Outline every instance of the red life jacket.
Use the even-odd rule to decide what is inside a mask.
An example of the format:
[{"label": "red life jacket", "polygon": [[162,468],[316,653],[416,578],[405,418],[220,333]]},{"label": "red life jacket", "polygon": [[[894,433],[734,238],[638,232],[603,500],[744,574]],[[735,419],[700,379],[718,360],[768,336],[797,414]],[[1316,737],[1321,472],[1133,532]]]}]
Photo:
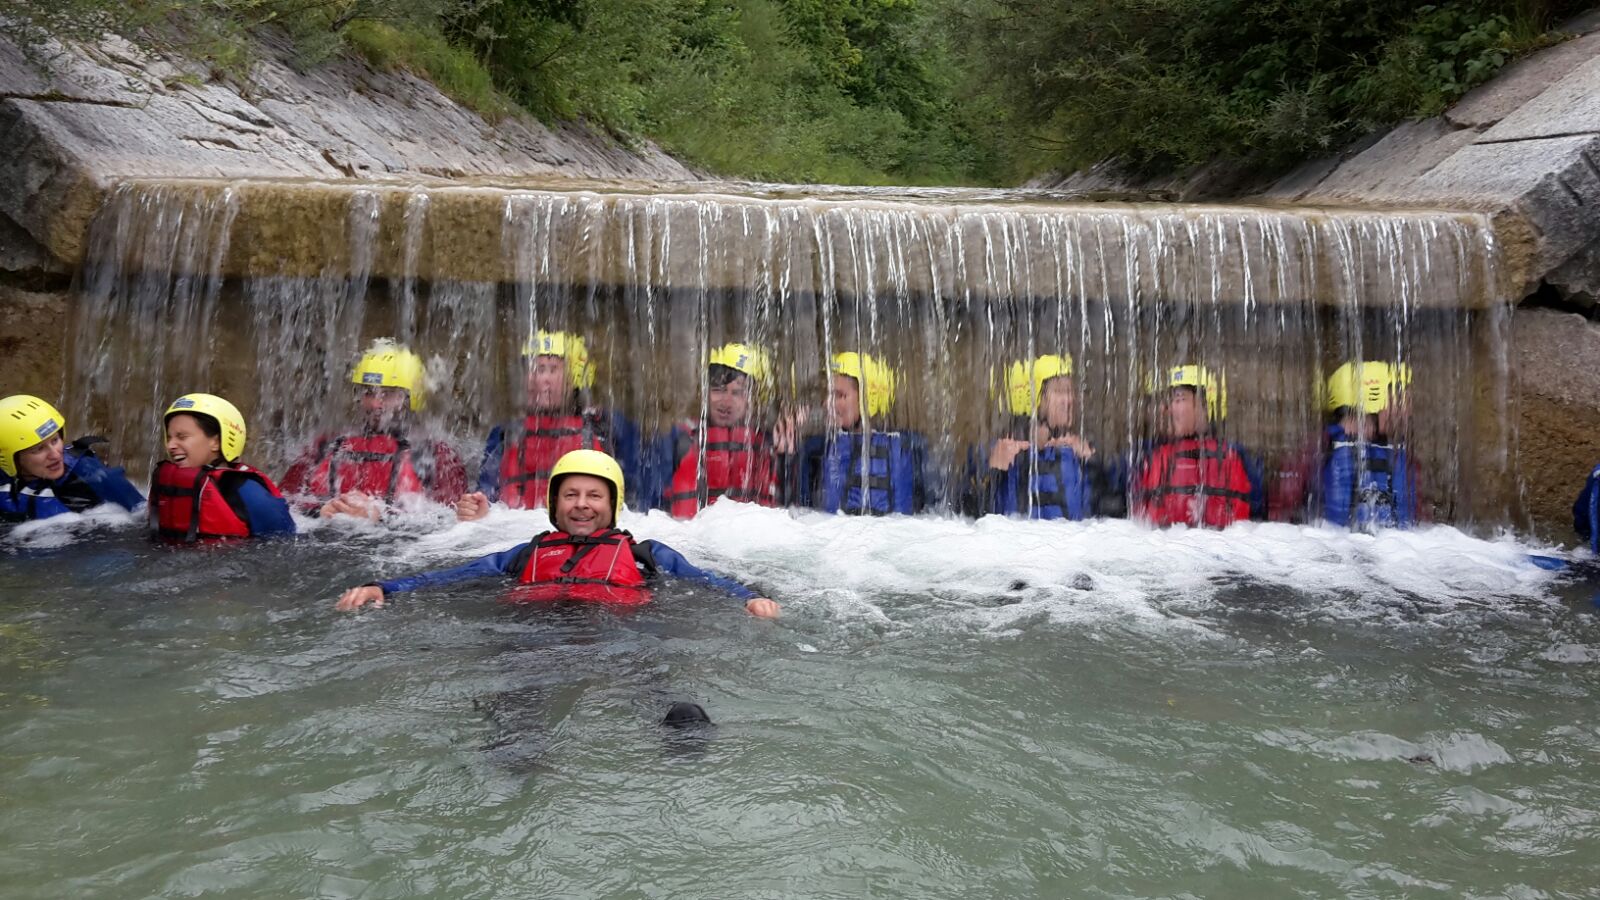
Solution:
[{"label": "red life jacket", "polygon": [[519,579],[520,586],[506,598],[509,602],[522,603],[570,600],[632,606],[649,602],[650,595],[641,566],[652,574],[656,566],[647,551],[637,547],[628,531],[607,529],[587,537],[574,537],[562,532],[548,532],[538,535],[529,546]]},{"label": "red life jacket", "polygon": [[531,508],[546,505],[550,472],[557,461],[568,452],[579,449],[594,449],[611,454],[610,441],[601,433],[596,417],[591,414],[569,414],[565,415],[529,415],[522,421],[519,434],[507,434],[500,465],[501,499],[512,508]]},{"label": "red life jacket", "polygon": [[1137,475],[1134,487],[1134,515],[1159,526],[1179,524],[1220,528],[1250,517],[1251,485],[1242,455],[1235,448],[1212,437],[1189,437],[1160,444],[1154,448]]},{"label": "red life jacket", "polygon": [[245,465],[182,468],[168,460],[159,462],[152,477],[150,513],[160,535],[169,540],[192,542],[203,539],[246,538],[251,536],[247,512],[237,497],[237,480],[253,480],[265,487],[275,498],[281,496],[277,486],[263,474]]},{"label": "red life jacket", "polygon": [[351,491],[359,491],[391,503],[398,494],[422,493],[425,488],[414,464],[408,441],[385,434],[343,436],[323,444],[318,453],[319,460],[306,484],[306,492],[322,498],[332,498]]},{"label": "red life jacket", "polygon": [[705,429],[704,486],[700,481],[701,476],[699,435],[690,434],[691,447],[680,458],[666,499],[671,516],[690,519],[702,508],[722,497],[767,506],[777,506],[778,493],[772,455],[765,435],[759,431],[741,427],[732,428],[709,426]]}]

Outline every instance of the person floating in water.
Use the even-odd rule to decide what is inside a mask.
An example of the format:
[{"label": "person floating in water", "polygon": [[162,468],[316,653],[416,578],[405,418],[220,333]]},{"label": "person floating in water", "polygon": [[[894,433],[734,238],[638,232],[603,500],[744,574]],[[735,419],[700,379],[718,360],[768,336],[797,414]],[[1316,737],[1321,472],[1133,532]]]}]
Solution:
[{"label": "person floating in water", "polygon": [[525,416],[519,421],[495,426],[487,438],[479,474],[478,491],[461,496],[455,506],[458,521],[473,521],[488,516],[490,503],[500,500],[513,510],[546,506],[549,479],[555,463],[571,450],[589,449],[607,452],[617,459],[633,485],[637,479],[638,431],[624,415],[595,408],[586,402],[597,373],[584,340],[578,334],[538,331],[524,346],[522,355],[525,366]]},{"label": "person floating in water", "polygon": [[664,495],[654,505],[679,518],[691,518],[704,508],[722,498],[774,507],[780,502],[779,475],[785,469],[779,452],[793,453],[793,425],[780,426],[777,436],[755,426],[757,399],[769,399],[772,392],[772,373],[765,350],[732,342],[709,354],[707,421],[674,428],[664,442],[663,455],[668,458],[673,475]]},{"label": "person floating in water", "polygon": [[202,540],[254,537],[295,533],[296,529],[287,504],[276,485],[263,473],[237,461],[245,448],[247,432],[245,420],[235,406],[223,398],[204,393],[191,393],[176,399],[164,414],[167,459],[157,464],[151,479],[150,521],[161,538],[171,541],[192,542]]},{"label": "person floating in water", "polygon": [[1202,366],[1189,364],[1168,368],[1151,387],[1151,393],[1160,401],[1160,438],[1144,447],[1135,456],[1130,487],[1133,515],[1162,528],[1176,524],[1223,528],[1237,521],[1265,518],[1266,507],[1261,464],[1239,445],[1219,439],[1212,427],[1226,418],[1226,382]]},{"label": "person floating in water", "polygon": [[361,431],[335,437],[321,436],[292,463],[283,479],[283,490],[305,514],[324,517],[343,515],[377,521],[398,499],[422,496],[442,504],[453,504],[466,488],[465,468],[453,448],[441,441],[415,440],[416,415],[425,405],[424,363],[413,351],[382,340],[362,356],[351,373],[355,399],[363,418]]},{"label": "person floating in water", "polygon": [[1016,361],[1006,372],[1005,406],[1014,419],[1009,435],[995,442],[972,482],[963,506],[968,515],[1024,515],[1030,518],[1080,520],[1099,516],[1116,517],[1126,516],[1126,498],[1116,466],[1108,466],[1095,447],[1074,429],[1077,396],[1071,356],[1043,355],[1028,361]]},{"label": "person floating in water", "polygon": [[1419,508],[1416,471],[1403,445],[1396,440],[1409,416],[1408,387],[1413,377],[1409,365],[1380,362],[1350,362],[1341,365],[1328,379],[1326,404],[1331,418],[1325,430],[1326,454],[1321,470],[1319,497],[1322,517],[1332,524],[1360,529],[1379,527],[1407,528],[1418,524]]},{"label": "person floating in water", "polygon": [[81,512],[106,503],[114,503],[132,512],[145,502],[138,490],[126,479],[122,468],[105,466],[93,453],[92,446],[104,440],[97,437],[81,437],[69,443],[65,439],[66,420],[52,405],[32,395],[13,395],[0,400],[0,521],[17,522],[49,518],[60,514]]},{"label": "person floating in water", "polygon": [[779,617],[779,605],[734,581],[697,568],[671,548],[651,540],[636,542],[628,532],[616,528],[625,489],[624,475],[616,460],[601,451],[584,449],[568,452],[554,465],[550,477],[550,518],[556,530],[537,534],[531,541],[457,567],[350,588],[341,595],[335,607],[345,612],[369,605],[382,607],[389,595],[484,577],[516,578],[519,586],[506,598],[514,602],[573,600],[629,606],[650,601],[650,583],[663,574],[713,585],[740,599],[751,614],[765,618]]},{"label": "person floating in water", "polygon": [[808,437],[800,453],[796,498],[799,505],[828,512],[858,515],[914,514],[936,506],[940,500],[935,480],[929,472],[927,447],[922,435],[909,431],[881,430],[896,397],[896,375],[888,365],[865,354],[845,352],[834,355],[830,372],[830,392],[827,405],[827,433]]}]

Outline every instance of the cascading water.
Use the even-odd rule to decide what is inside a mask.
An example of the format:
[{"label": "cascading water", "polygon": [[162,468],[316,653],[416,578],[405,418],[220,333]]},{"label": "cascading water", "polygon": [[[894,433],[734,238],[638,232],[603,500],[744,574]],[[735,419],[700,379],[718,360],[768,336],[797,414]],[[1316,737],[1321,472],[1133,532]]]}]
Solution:
[{"label": "cascading water", "polygon": [[[1507,413],[1509,374],[1500,346],[1509,311],[1497,296],[1494,241],[1487,221],[1477,215],[1077,204],[777,200],[709,195],[569,194],[509,189],[279,186],[273,203],[251,203],[270,186],[167,183],[122,187],[95,226],[69,387],[72,411],[143,463],[154,463],[157,403],[202,384],[238,399],[256,424],[256,458],[272,469],[304,437],[349,418],[346,372],[361,347],[380,336],[397,336],[429,359],[435,395],[429,422],[470,448],[491,423],[511,417],[520,401],[520,347],[539,328],[585,335],[599,363],[595,402],[631,414],[649,433],[703,413],[709,350],[733,340],[773,350],[778,382],[755,417],[765,423],[821,404],[825,361],[838,351],[859,350],[888,361],[900,377],[892,413],[872,427],[914,430],[931,436],[944,509],[957,509],[972,454],[1007,430],[996,381],[1010,361],[1064,352],[1076,359],[1080,433],[1107,454],[1122,454],[1151,435],[1147,379],[1165,365],[1194,362],[1224,373],[1228,386],[1227,436],[1271,461],[1296,454],[1321,427],[1321,381],[1346,358],[1403,361],[1413,366],[1416,414],[1404,438],[1428,475],[1427,496],[1436,519],[1493,526],[1514,523],[1518,514]],[[269,216],[314,223],[315,234],[275,234]]]},{"label": "cascading water", "polygon": [[[310,435],[354,424],[348,367],[375,337],[407,340],[429,361],[425,423],[473,460],[489,427],[521,411],[524,341],[537,328],[585,335],[599,368],[593,401],[626,412],[648,433],[708,413],[707,352],[734,340],[771,349],[777,384],[757,405],[763,423],[819,407],[831,353],[867,350],[898,370],[900,393],[882,426],[926,434],[945,490],[936,516],[849,517],[719,502],[689,521],[630,509],[620,524],[779,600],[784,618],[759,622],[718,590],[669,578],[632,614],[580,606],[512,607],[493,578],[399,596],[378,613],[335,614],[342,588],[505,551],[550,526],[543,511],[498,509],[477,523],[417,510],[384,522],[301,518],[298,538],[183,549],[155,546],[126,514],[102,511],[19,525],[0,539],[0,888],[8,896],[876,896],[1588,896],[1599,879],[1600,733],[1595,727],[1593,586],[1532,566],[1528,538],[1471,536],[1519,521],[1507,323],[1490,223],[1470,214],[1058,203],[1012,194],[562,192],[526,187],[168,182],[122,186],[97,219],[78,292],[65,394],[70,431],[110,436],[108,456],[139,474],[157,457],[159,414],[178,393],[206,388],[236,400],[251,420],[248,460],[275,474]],[[1227,375],[1226,435],[1266,456],[1270,481],[1323,425],[1322,381],[1345,359],[1402,360],[1412,366],[1410,449],[1441,525],[1366,534],[1310,525],[1247,522],[1222,531],[958,515],[970,458],[1016,425],[998,400],[1004,366],[1046,352],[1074,357],[1078,431],[1110,458],[1150,436],[1149,372],[1195,361]],[[658,726],[668,702],[701,701],[718,725],[694,734]]]}]

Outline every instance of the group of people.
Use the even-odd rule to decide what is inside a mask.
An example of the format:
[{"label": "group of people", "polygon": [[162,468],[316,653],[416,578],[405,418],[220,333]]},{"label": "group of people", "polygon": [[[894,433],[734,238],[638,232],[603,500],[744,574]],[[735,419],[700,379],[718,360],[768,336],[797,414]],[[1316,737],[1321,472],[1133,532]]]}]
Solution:
[{"label": "group of people", "polygon": [[[777,605],[735,583],[696,568],[668,547],[634,540],[615,526],[623,506],[663,509],[684,519],[723,499],[854,515],[915,514],[947,500],[922,435],[892,427],[898,376],[886,362],[864,353],[842,351],[831,358],[824,427],[806,436],[803,416],[763,424],[756,410],[770,406],[774,370],[766,351],[734,342],[708,357],[706,415],[647,442],[626,415],[590,403],[597,367],[582,336],[541,330],[525,344],[524,413],[489,432],[475,488],[469,492],[465,465],[446,442],[420,437],[417,414],[426,404],[425,366],[415,352],[381,341],[360,358],[350,375],[362,425],[347,434],[320,436],[291,464],[280,483],[242,462],[247,426],[237,407],[212,393],[186,393],[165,410],[166,456],[150,477],[149,521],[164,539],[188,542],[294,533],[293,509],[306,517],[377,519],[417,499],[452,505],[458,521],[482,520],[496,506],[549,509],[554,529],[515,549],[445,572],[353,588],[338,601],[343,609],[381,602],[386,594],[482,575],[516,576],[523,584],[560,583],[564,592],[624,604],[648,578],[661,573],[705,581],[739,597],[757,615],[777,615]],[[1149,384],[1160,432],[1127,456],[1102,453],[1077,425],[1073,359],[1063,353],[1016,361],[1006,371],[1000,400],[1012,420],[1004,435],[973,458],[963,487],[948,499],[963,512],[1071,520],[1131,516],[1158,526],[1224,527],[1241,520],[1318,518],[1350,528],[1408,527],[1421,519],[1414,467],[1400,442],[1408,412],[1409,366],[1382,362],[1346,362],[1326,380],[1326,430],[1278,472],[1270,499],[1259,457],[1221,435],[1228,409],[1225,379],[1200,364],[1172,365]],[[0,402],[0,518],[26,521],[112,502],[135,511],[145,500],[124,474],[95,457],[93,436],[66,442],[66,420],[40,397],[15,395]],[[1584,535],[1600,533],[1600,493],[1592,481],[1574,514]]]}]

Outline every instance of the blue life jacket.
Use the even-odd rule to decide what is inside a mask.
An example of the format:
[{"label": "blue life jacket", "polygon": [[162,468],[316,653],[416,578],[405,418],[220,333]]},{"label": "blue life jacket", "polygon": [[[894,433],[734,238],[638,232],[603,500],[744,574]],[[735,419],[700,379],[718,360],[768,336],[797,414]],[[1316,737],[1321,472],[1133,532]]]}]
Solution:
[{"label": "blue life jacket", "polygon": [[[1048,446],[1035,448],[1026,455],[1019,455],[1000,482],[992,511],[1004,515],[1015,515],[1026,512],[1029,518],[1082,520],[1091,516],[1092,493],[1089,480],[1076,453],[1067,447]],[[1023,483],[1023,469],[1028,469],[1027,484]]]},{"label": "blue life jacket", "polygon": [[1358,528],[1385,527],[1409,528],[1417,523],[1417,499],[1407,456],[1404,451],[1387,443],[1375,442],[1358,443],[1340,427],[1336,425],[1329,428],[1329,452],[1322,471],[1323,516],[1329,522],[1347,527],[1353,524]]},{"label": "blue life jacket", "polygon": [[853,515],[915,514],[925,502],[915,436],[903,433],[875,431],[871,434],[864,480],[862,466],[862,449],[864,437],[860,432],[840,433],[823,439],[820,448],[814,444],[807,448],[815,451],[817,493],[812,499],[816,508],[828,512],[842,512]]},{"label": "blue life jacket", "polygon": [[80,438],[69,445],[63,455],[67,472],[55,480],[11,478],[0,473],[0,521],[20,522],[48,518],[67,513],[78,513],[108,502],[114,502],[131,510],[143,502],[143,497],[126,479],[123,468],[105,466],[93,453],[91,446],[104,440],[99,438]]}]

